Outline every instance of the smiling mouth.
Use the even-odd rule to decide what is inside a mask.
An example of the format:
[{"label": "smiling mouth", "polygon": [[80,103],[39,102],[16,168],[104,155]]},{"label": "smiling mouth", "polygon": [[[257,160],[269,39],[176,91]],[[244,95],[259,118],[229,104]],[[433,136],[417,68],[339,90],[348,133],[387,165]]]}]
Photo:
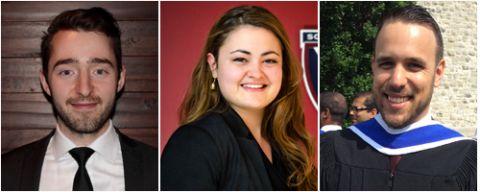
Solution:
[{"label": "smiling mouth", "polygon": [[383,103],[389,108],[395,110],[400,110],[406,107],[407,107],[407,105],[413,98],[413,96],[391,95],[384,93],[385,101],[387,103]]},{"label": "smiling mouth", "polygon": [[264,88],[268,86],[265,84],[241,84],[242,87],[249,89],[262,89]]},{"label": "smiling mouth", "polygon": [[93,106],[97,104],[98,103],[72,103],[73,106]]},{"label": "smiling mouth", "polygon": [[412,98],[409,96],[401,96],[403,97],[393,96],[387,95],[385,94],[389,102],[390,101],[392,103],[398,104],[406,102],[410,100]]},{"label": "smiling mouth", "polygon": [[90,110],[95,108],[97,104],[98,103],[71,103],[71,104],[75,109],[80,110]]}]

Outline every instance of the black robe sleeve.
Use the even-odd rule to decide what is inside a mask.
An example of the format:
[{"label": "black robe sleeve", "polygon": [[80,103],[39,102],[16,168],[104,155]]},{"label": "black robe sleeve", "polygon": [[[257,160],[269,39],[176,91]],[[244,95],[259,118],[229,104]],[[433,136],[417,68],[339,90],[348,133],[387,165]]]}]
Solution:
[{"label": "black robe sleeve", "polygon": [[457,175],[457,183],[459,184],[460,190],[473,191],[477,191],[477,176],[476,172],[477,168],[476,164],[477,162],[477,147],[476,143],[471,145],[469,150],[466,152],[465,157],[462,164],[459,168],[456,175]]},{"label": "black robe sleeve", "polygon": [[328,132],[323,134],[322,134],[320,138],[320,191],[328,190],[333,187],[332,186],[328,186],[332,183],[338,183],[330,180],[335,180],[335,176],[328,173],[332,173],[334,168],[335,162],[334,140],[329,136],[333,133],[332,132]]}]

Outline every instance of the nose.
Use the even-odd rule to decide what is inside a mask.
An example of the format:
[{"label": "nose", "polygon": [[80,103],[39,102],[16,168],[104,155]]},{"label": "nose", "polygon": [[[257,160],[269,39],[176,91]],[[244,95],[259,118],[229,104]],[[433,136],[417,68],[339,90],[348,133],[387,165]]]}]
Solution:
[{"label": "nose", "polygon": [[349,110],[350,117],[351,116],[355,115],[354,114],[354,111],[353,110]]},{"label": "nose", "polygon": [[90,76],[87,71],[81,71],[79,75],[77,80],[77,84],[76,89],[77,93],[85,97],[90,95],[93,89],[93,88]]},{"label": "nose", "polygon": [[248,77],[255,78],[259,78],[263,76],[263,72],[262,63],[259,61],[255,61],[257,62],[251,62],[249,67],[248,76]]},{"label": "nose", "polygon": [[391,77],[389,83],[390,87],[392,90],[393,91],[400,91],[404,88],[407,83],[407,73],[405,69],[404,69],[402,65],[396,65],[396,67],[392,69],[391,73]]}]

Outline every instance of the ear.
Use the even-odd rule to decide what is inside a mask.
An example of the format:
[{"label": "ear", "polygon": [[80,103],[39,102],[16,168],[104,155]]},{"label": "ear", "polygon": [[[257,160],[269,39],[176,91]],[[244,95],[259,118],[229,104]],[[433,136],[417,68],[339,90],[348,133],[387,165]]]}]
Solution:
[{"label": "ear", "polygon": [[442,77],[443,79],[444,71],[446,66],[444,58],[442,58],[439,62],[435,69],[434,84],[435,87],[438,87],[440,84]]},{"label": "ear", "polygon": [[371,69],[373,74],[374,69],[373,71],[374,67],[375,61],[375,56],[373,53],[372,55],[370,63],[371,61],[370,65],[371,63]]},{"label": "ear", "polygon": [[326,120],[330,119],[330,115],[331,116],[329,108],[327,108],[323,111],[321,111],[321,119]]},{"label": "ear", "polygon": [[353,116],[354,114],[353,110],[348,110],[348,115]]},{"label": "ear", "polygon": [[369,112],[373,115],[376,115],[378,112],[376,108],[374,108]]},{"label": "ear", "polygon": [[126,74],[126,69],[124,65],[122,65],[122,67],[119,78],[117,85],[117,93],[123,88],[125,84]]},{"label": "ear", "polygon": [[210,69],[212,73],[212,76],[215,78],[217,78],[217,67],[218,67],[217,65],[215,56],[211,53],[208,53],[207,56],[207,61],[209,65]]},{"label": "ear", "polygon": [[39,74],[39,76],[41,84],[42,87],[45,92],[50,96],[51,96],[51,92],[49,86],[49,85],[45,76],[42,69],[41,71],[40,69]]},{"label": "ear", "polygon": [[375,53],[373,53],[371,58],[370,59],[370,71],[371,71],[373,76],[375,77],[375,71],[376,73],[375,66]]},{"label": "ear", "polygon": [[326,111],[321,111],[320,114],[320,116],[323,121],[324,118],[325,120],[327,116]]}]

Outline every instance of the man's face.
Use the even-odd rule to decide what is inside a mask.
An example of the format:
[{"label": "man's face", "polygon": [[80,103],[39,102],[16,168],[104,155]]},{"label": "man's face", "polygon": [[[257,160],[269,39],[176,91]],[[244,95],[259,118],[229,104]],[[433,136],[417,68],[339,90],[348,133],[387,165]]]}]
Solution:
[{"label": "man's face", "polygon": [[436,66],[436,43],[434,34],[432,30],[426,26],[398,21],[392,21],[385,24],[377,37],[375,53],[371,64],[374,77],[373,89],[378,109],[381,113],[383,118],[388,125],[394,128],[401,128],[419,120],[427,114],[434,86],[438,86],[443,75],[445,64],[443,57]]},{"label": "man's face", "polygon": [[41,79],[42,85],[47,94],[52,96],[54,106],[58,114],[57,121],[62,128],[66,127],[70,130],[77,133],[94,133],[107,126],[107,121],[110,115],[114,105],[116,94],[123,87],[125,78],[125,72],[123,66],[119,80],[117,68],[120,65],[116,63],[114,52],[111,44],[109,38],[102,33],[96,32],[90,32],[67,30],[56,32],[51,42],[52,48],[51,55],[48,65],[48,81],[41,72]]},{"label": "man's face", "polygon": [[352,121],[353,124],[365,121],[370,119],[374,117],[376,113],[376,110],[374,109],[369,110],[365,105],[365,102],[366,98],[364,97],[358,97],[353,100],[350,111],[350,114]]}]

